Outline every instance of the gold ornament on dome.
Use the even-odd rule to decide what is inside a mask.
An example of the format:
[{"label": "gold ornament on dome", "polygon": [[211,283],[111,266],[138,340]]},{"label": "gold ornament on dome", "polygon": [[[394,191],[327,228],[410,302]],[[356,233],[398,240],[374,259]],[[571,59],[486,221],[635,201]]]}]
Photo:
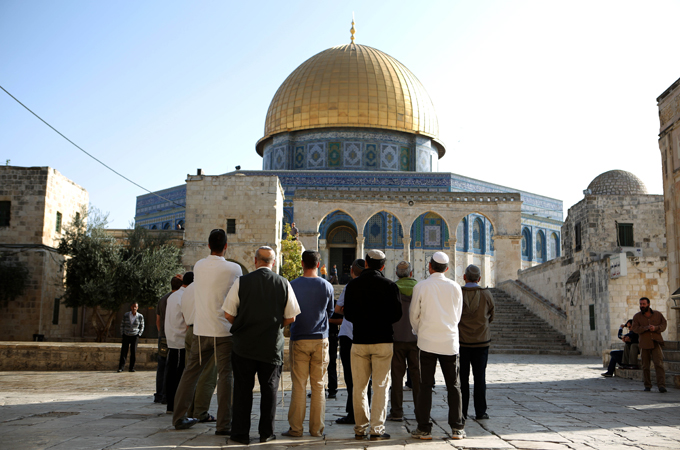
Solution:
[{"label": "gold ornament on dome", "polygon": [[[445,152],[444,145],[439,141],[437,116],[432,102],[425,89],[412,72],[394,58],[372,47],[351,43],[330,48],[310,58],[293,71],[278,89],[271,102],[266,116],[264,137],[257,142],[257,152],[262,155],[265,141],[279,133],[320,128],[349,127],[384,129],[423,135],[433,140],[441,158]],[[354,40],[353,26],[351,40]]]}]

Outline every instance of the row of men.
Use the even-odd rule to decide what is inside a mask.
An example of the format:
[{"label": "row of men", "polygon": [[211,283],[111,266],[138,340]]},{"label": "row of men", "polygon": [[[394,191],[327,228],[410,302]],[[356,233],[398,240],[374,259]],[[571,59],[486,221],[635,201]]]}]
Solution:
[{"label": "row of men", "polygon": [[[173,413],[173,425],[178,429],[189,428],[199,421],[217,420],[217,435],[229,435],[234,443],[250,443],[250,416],[255,375],[260,383],[261,398],[258,430],[261,443],[274,439],[274,422],[276,399],[283,361],[283,328],[291,323],[290,356],[293,385],[287,436],[302,436],[306,407],[306,385],[309,378],[312,390],[310,409],[309,432],[315,436],[323,435],[325,412],[324,388],[329,357],[328,340],[329,319],[334,311],[332,285],[317,275],[320,254],[311,250],[303,253],[303,276],[291,282],[273,272],[275,253],[269,246],[258,249],[255,256],[256,270],[242,277],[240,266],[224,259],[227,243],[226,233],[219,229],[212,231],[208,239],[211,255],[197,262],[192,273],[185,274],[181,287],[166,300],[165,333],[168,345],[166,389],[168,411]],[[442,368],[448,391],[449,419],[453,438],[463,438],[469,391],[469,369],[472,364],[475,380],[475,410],[478,419],[486,418],[484,375],[490,339],[488,324],[493,318],[493,300],[488,291],[476,285],[481,273],[476,266],[469,266],[464,277],[468,283],[464,288],[444,276],[449,262],[446,253],[436,252],[429,263],[430,278],[417,284],[408,262],[399,263],[397,284],[384,277],[385,254],[375,249],[352,265],[352,280],[346,286],[334,310],[345,315],[340,330],[340,350],[348,393],[347,416],[337,420],[341,423],[354,423],[355,438],[377,440],[390,439],[385,430],[389,389],[393,375],[391,420],[403,420],[403,378],[407,361],[412,380],[418,427],[412,434],[418,439],[431,439],[430,409],[437,360]],[[218,418],[213,419],[207,412],[215,384],[209,384],[217,371]],[[369,413],[369,392],[371,380],[374,392]],[[459,345],[459,334],[463,339],[463,351]]]}]

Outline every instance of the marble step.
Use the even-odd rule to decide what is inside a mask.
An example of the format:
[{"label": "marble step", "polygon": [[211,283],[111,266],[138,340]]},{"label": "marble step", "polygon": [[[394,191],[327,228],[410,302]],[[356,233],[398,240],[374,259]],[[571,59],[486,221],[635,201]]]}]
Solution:
[{"label": "marble step", "polygon": [[573,350],[561,349],[557,350],[547,349],[496,349],[492,347],[490,350],[490,354],[529,354],[552,355],[581,355],[581,352],[577,350]]},{"label": "marble step", "polygon": [[[638,381],[643,381],[643,377],[642,370],[636,370],[617,368],[614,374],[618,377],[630,379]],[[680,388],[680,373],[666,370],[665,375],[667,388],[671,387]],[[653,386],[656,387],[656,373],[652,364],[651,373],[651,377]]]}]

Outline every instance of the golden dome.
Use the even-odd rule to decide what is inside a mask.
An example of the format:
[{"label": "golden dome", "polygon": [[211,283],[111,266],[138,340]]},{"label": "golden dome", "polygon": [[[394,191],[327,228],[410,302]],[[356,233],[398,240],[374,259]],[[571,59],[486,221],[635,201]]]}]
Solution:
[{"label": "golden dome", "polygon": [[292,72],[279,88],[272,100],[266,116],[264,137],[257,142],[257,152],[262,155],[264,142],[275,134],[300,130],[337,127],[353,127],[387,129],[423,135],[434,140],[441,159],[445,151],[444,146],[438,139],[438,121],[432,102],[425,89],[412,72],[394,58],[374,48],[356,44],[349,44],[330,48],[311,57]]}]

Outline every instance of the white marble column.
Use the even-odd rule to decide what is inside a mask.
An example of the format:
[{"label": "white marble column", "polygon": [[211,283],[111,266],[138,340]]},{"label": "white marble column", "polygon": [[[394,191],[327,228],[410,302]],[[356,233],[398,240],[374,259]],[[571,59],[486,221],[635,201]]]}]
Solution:
[{"label": "white marble column", "polygon": [[320,254],[321,261],[321,265],[325,264],[327,269],[328,269],[329,259],[329,254],[327,245],[327,241],[324,239],[319,239],[318,242],[319,249],[318,250]]},{"label": "white marble column", "polygon": [[359,258],[363,259],[365,257],[364,252],[364,246],[365,238],[363,234],[359,234],[357,237],[356,257],[357,259]]},{"label": "white marble column", "polygon": [[409,236],[404,236],[402,240],[404,245],[403,254],[404,261],[411,263],[410,246],[411,241],[411,237]]}]

